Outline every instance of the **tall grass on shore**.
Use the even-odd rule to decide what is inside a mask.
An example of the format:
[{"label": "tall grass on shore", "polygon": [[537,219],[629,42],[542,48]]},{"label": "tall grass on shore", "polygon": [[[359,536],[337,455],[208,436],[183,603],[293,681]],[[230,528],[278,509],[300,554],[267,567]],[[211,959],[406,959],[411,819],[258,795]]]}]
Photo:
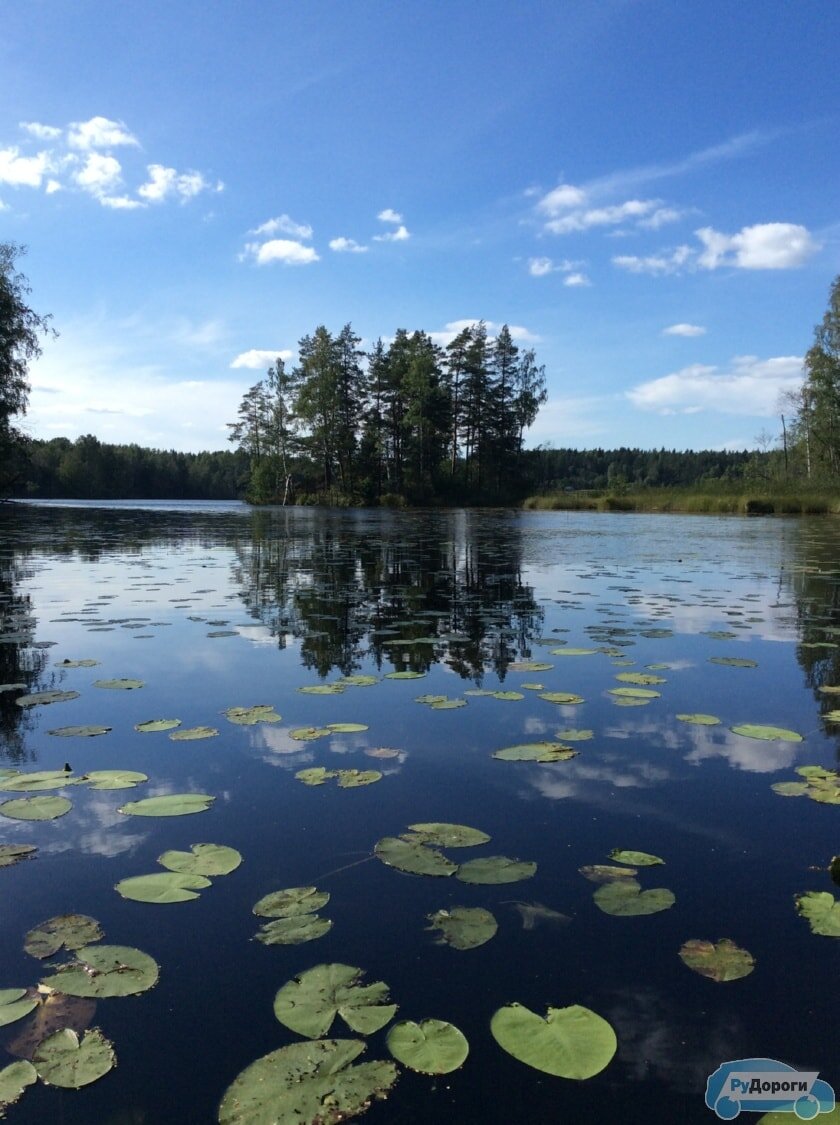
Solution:
[{"label": "tall grass on shore", "polygon": [[585,510],[600,511],[698,513],[754,515],[801,515],[805,514],[840,515],[840,492],[816,491],[704,491],[696,489],[664,488],[649,488],[617,492],[593,490],[555,493],[528,497],[522,505],[527,510]]}]

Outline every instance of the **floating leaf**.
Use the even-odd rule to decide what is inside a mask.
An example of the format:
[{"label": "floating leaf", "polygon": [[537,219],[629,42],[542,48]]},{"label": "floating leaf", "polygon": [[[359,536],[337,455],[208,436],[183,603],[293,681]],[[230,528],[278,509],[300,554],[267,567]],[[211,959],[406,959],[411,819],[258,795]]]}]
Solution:
[{"label": "floating leaf", "polygon": [[688,968],[717,982],[725,982],[745,977],[753,971],[755,964],[754,958],[747,950],[740,948],[730,939],[721,939],[715,944],[701,939],[692,939],[684,943],[679,951],[679,956]]},{"label": "floating leaf", "polygon": [[350,1065],[365,1048],[364,1042],[353,1040],[322,1040],[313,1042],[295,1043],[275,1050],[252,1063],[240,1073],[225,1093],[220,1106],[218,1118],[220,1125],[256,1125],[271,1122],[295,1122],[299,1125],[332,1125],[364,1112],[374,1098],[384,1097],[397,1080],[397,1067],[391,1062],[379,1061]]},{"label": "floating leaf", "polygon": [[15,701],[16,705],[22,707],[28,707],[40,705],[45,705],[64,701],[68,701],[79,697],[80,692],[74,691],[49,690],[18,697]]},{"label": "floating leaf", "polygon": [[138,679],[126,678],[117,678],[115,679],[110,679],[94,681],[93,686],[106,689],[115,690],[135,690],[144,687],[144,681]]},{"label": "floating leaf", "polygon": [[571,917],[547,907],[538,902],[529,903],[516,901],[512,903],[522,919],[522,926],[524,930],[534,930],[539,922],[544,922],[550,925],[559,926],[564,926],[571,922]]},{"label": "floating leaf", "polygon": [[306,727],[294,728],[289,730],[289,734],[292,739],[299,741],[309,741],[328,736],[331,733],[328,727],[319,728],[310,726]]},{"label": "floating leaf", "polygon": [[239,706],[227,708],[223,713],[230,722],[239,725],[255,725],[259,723],[275,723],[281,721],[281,717],[271,705],[255,705],[249,708]]},{"label": "floating leaf", "polygon": [[607,882],[596,890],[593,897],[596,904],[603,912],[613,916],[629,916],[653,914],[670,908],[675,903],[675,896],[670,890],[659,888],[642,891],[640,884],[634,878]]},{"label": "floating leaf", "polygon": [[259,929],[255,936],[256,940],[268,945],[280,944],[285,945],[301,944],[321,937],[331,929],[333,924],[331,920],[315,914],[306,914],[293,917],[276,918]]},{"label": "floating leaf", "polygon": [[521,661],[517,662],[513,662],[508,665],[508,670],[515,672],[538,672],[551,670],[554,666],[553,663],[533,661]]},{"label": "floating leaf", "polygon": [[49,771],[34,771],[17,773],[0,780],[0,790],[11,792],[26,792],[47,791],[66,787],[71,784],[76,784],[78,779],[72,779],[68,771],[62,770],[51,770]]},{"label": "floating leaf", "polygon": [[753,660],[745,658],[729,657],[720,657],[716,656],[709,658],[709,662],[720,665],[744,668],[753,668],[758,667],[758,663]]},{"label": "floating leaf", "polygon": [[228,874],[235,870],[242,863],[242,854],[235,849],[227,846],[213,844],[193,844],[190,851],[168,850],[158,858],[158,863],[170,871],[205,876],[220,876]]},{"label": "floating leaf", "polygon": [[182,721],[179,719],[152,719],[134,725],[135,730],[142,733],[148,733],[168,731],[180,726]]},{"label": "floating leaf", "polygon": [[85,726],[67,726],[50,730],[46,733],[53,736],[68,737],[94,737],[103,735],[111,731],[112,727],[93,725],[87,725]]},{"label": "floating leaf", "polygon": [[600,650],[596,649],[578,648],[566,647],[561,647],[551,650],[551,655],[558,656],[571,656],[594,655]]},{"label": "floating leaf", "polygon": [[326,729],[332,733],[337,734],[360,733],[368,730],[369,728],[365,723],[329,723]]},{"label": "floating leaf", "polygon": [[38,1004],[38,998],[24,988],[0,989],[0,1027],[6,1026],[28,1015]]},{"label": "floating leaf", "polygon": [[394,1025],[388,1032],[387,1045],[390,1052],[399,1062],[417,1072],[428,1074],[447,1074],[459,1068],[467,1058],[469,1051],[468,1043],[461,1031],[449,1022],[433,1019],[427,1019],[418,1024],[412,1021],[402,1021]]},{"label": "floating leaf", "polygon": [[340,769],[334,772],[338,775],[338,786],[341,788],[351,788],[365,786],[380,781],[384,775],[379,771],[375,770],[360,770],[355,769]]},{"label": "floating leaf", "polygon": [[258,916],[272,918],[288,918],[313,913],[323,907],[330,899],[329,892],[319,891],[313,886],[288,888],[270,893],[258,901],[253,908],[253,913]]},{"label": "floating leaf", "polygon": [[71,801],[64,797],[56,796],[36,796],[5,801],[0,806],[0,814],[13,819],[43,821],[55,819],[66,814],[72,807]]},{"label": "floating leaf", "polygon": [[781,727],[750,724],[743,724],[729,728],[732,732],[749,738],[767,740],[779,740],[789,742],[802,742],[802,736],[795,732]]},{"label": "floating leaf", "polygon": [[373,686],[380,681],[377,676],[364,674],[353,674],[355,675],[345,676],[338,682],[345,685],[362,687]]},{"label": "floating leaf", "polygon": [[168,739],[175,741],[187,741],[207,739],[218,736],[219,732],[218,729],[206,726],[198,726],[193,728],[186,728],[169,734]]},{"label": "floating leaf", "polygon": [[345,690],[343,683],[335,683],[331,684],[323,684],[300,686],[297,690],[302,693],[317,695],[331,695],[340,694]]},{"label": "floating leaf", "polygon": [[549,702],[562,705],[574,705],[584,703],[584,697],[572,693],[551,691],[538,694],[540,698]]},{"label": "floating leaf", "polygon": [[211,881],[204,876],[175,871],[162,872],[126,878],[116,884],[115,889],[124,898],[146,903],[167,904],[191,900],[200,897],[194,892],[211,885]]},{"label": "floating leaf", "polygon": [[327,780],[337,776],[337,771],[329,770],[321,766],[304,769],[296,772],[294,776],[305,785],[314,786],[325,784]]},{"label": "floating leaf", "polygon": [[456,906],[448,910],[442,909],[426,916],[431,924],[429,928],[441,932],[436,944],[447,944],[458,950],[467,950],[479,947],[488,941],[496,934],[498,927],[495,917],[486,909],[479,907],[475,908]]},{"label": "floating leaf", "polygon": [[638,873],[636,868],[630,867],[621,867],[596,864],[580,867],[579,872],[588,880],[599,883],[604,883],[624,878],[633,877]]},{"label": "floating leaf", "polygon": [[661,684],[667,682],[665,678],[654,674],[634,672],[626,672],[615,675],[615,678],[622,682],[645,686],[656,684]]},{"label": "floating leaf", "polygon": [[429,705],[437,703],[441,703],[447,701],[448,697],[445,695],[425,694],[414,698],[416,702]]},{"label": "floating leaf", "polygon": [[77,951],[77,961],[59,968],[56,973],[42,982],[46,986],[67,995],[96,998],[107,998],[141,993],[154,986],[158,979],[159,969],[154,959],[147,954],[135,948],[110,945],[95,945],[85,947]]},{"label": "floating leaf", "polygon": [[82,659],[76,660],[64,659],[55,663],[57,667],[69,669],[69,668],[90,667],[96,666],[100,664],[100,661],[93,659]]},{"label": "floating leaf", "polygon": [[410,874],[437,876],[450,876],[457,871],[458,867],[441,853],[436,850],[416,841],[390,837],[384,837],[375,844],[374,854],[385,864]]},{"label": "floating leaf", "polygon": [[779,782],[771,785],[771,789],[779,795],[790,797],[798,797],[808,794],[809,790],[809,785],[805,782]]},{"label": "floating leaf", "polygon": [[813,932],[823,936],[840,937],[840,903],[830,892],[808,892],[796,897],[796,907],[799,913],[807,919]]},{"label": "floating leaf", "polygon": [[88,944],[101,940],[104,935],[100,925],[95,918],[80,914],[69,913],[51,918],[29,931],[24,939],[24,950],[32,956],[39,958],[46,958],[56,953],[63,947],[69,950],[76,950]]},{"label": "floating leaf", "polygon": [[0,868],[14,865],[14,864],[32,856],[38,849],[32,845],[0,845]]},{"label": "floating leaf", "polygon": [[388,1003],[389,987],[382,981],[366,985],[362,984],[363,970],[339,963],[319,965],[300,974],[285,984],[277,993],[274,1003],[274,1010],[277,1020],[297,1033],[310,1038],[318,1038],[327,1034],[336,1015],[340,1015],[352,1030],[367,1036],[380,1029],[392,1019],[396,1012],[398,1005]]},{"label": "floating leaf", "polygon": [[148,781],[148,775],[137,771],[123,770],[96,770],[88,772],[81,780],[88,783],[90,788],[96,790],[118,790],[132,788],[138,784]]},{"label": "floating leaf", "polygon": [[412,824],[408,826],[412,836],[403,838],[412,842],[418,839],[421,843],[435,845],[441,847],[473,847],[489,842],[491,837],[482,831],[465,825],[441,822],[424,822]]},{"label": "floating leaf", "polygon": [[615,688],[608,689],[608,693],[622,700],[649,700],[661,697],[661,693],[652,689],[638,688]]},{"label": "floating leaf", "polygon": [[531,878],[537,870],[537,863],[529,861],[522,861],[503,856],[490,856],[469,861],[461,865],[456,873],[456,877],[464,882],[474,884],[498,884],[509,883]]},{"label": "floating leaf", "polygon": [[37,1072],[31,1063],[26,1060],[18,1060],[0,1070],[0,1117],[2,1117],[5,1109],[17,1102],[27,1087],[31,1085],[37,1081]]},{"label": "floating leaf", "polygon": [[492,696],[493,698],[505,701],[520,701],[525,698],[521,692],[513,691],[493,691]]},{"label": "floating leaf", "polygon": [[206,811],[216,797],[200,793],[185,793],[183,794],[172,794],[147,798],[134,802],[130,802],[118,809],[121,814],[156,817],[161,816],[176,816],[187,815]]},{"label": "floating leaf", "polygon": [[403,680],[424,678],[427,673],[405,670],[407,671],[395,671],[386,673],[385,678],[396,680]]},{"label": "floating leaf", "polygon": [[840,723],[840,709],[836,709],[827,712],[822,715],[824,721],[835,723]]},{"label": "floating leaf", "polygon": [[619,863],[623,863],[633,866],[650,866],[660,864],[664,864],[665,861],[659,857],[645,852],[619,849],[613,849],[609,854],[609,858]]},{"label": "floating leaf", "polygon": [[698,713],[681,713],[676,715],[677,720],[688,724],[712,726],[720,724],[721,720],[713,715]]},{"label": "floating leaf", "polygon": [[567,760],[578,755],[578,751],[559,742],[542,741],[538,742],[515,745],[494,752],[492,756],[498,759],[508,761],[526,761],[551,762]]},{"label": "floating leaf", "polygon": [[430,705],[431,709],[438,710],[445,710],[458,709],[467,706],[467,701],[462,699],[445,699],[435,702]]},{"label": "floating leaf", "polygon": [[543,1072],[559,1077],[581,1080],[590,1078],[604,1069],[614,1056],[617,1046],[615,1032],[609,1023],[590,1009],[577,1005],[558,1009],[549,1007],[545,1019],[516,1002],[499,1009],[491,1019],[491,1033],[501,1047],[519,1061]]},{"label": "floating leaf", "polygon": [[594,731],[590,729],[567,729],[556,732],[556,739],[563,741],[586,741],[594,738]]},{"label": "floating leaf", "polygon": [[96,1029],[89,1030],[81,1041],[73,1029],[63,1028],[42,1041],[33,1058],[33,1064],[42,1080],[53,1086],[76,1089],[88,1085],[102,1077],[112,1069],[116,1060],[112,1044]]}]

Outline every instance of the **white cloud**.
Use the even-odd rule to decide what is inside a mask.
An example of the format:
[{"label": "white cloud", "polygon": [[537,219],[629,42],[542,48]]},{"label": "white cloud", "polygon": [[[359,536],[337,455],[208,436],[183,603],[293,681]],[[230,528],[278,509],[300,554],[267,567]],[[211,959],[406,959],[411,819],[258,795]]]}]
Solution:
[{"label": "white cloud", "polygon": [[35,122],[20,122],[19,127],[30,135],[41,140],[54,140],[60,137],[62,133],[61,129],[56,127],[50,126]]},{"label": "white cloud", "polygon": [[675,222],[684,216],[686,212],[674,208],[666,207],[659,207],[652,214],[639,220],[638,226],[645,229],[651,229],[655,230],[667,224]]},{"label": "white cloud", "polygon": [[578,272],[570,274],[564,278],[563,285],[569,287],[587,287],[591,286],[591,281],[584,273]]},{"label": "white cloud", "polygon": [[15,186],[39,187],[45,174],[50,168],[50,161],[48,153],[42,152],[30,157],[20,155],[20,151],[15,145],[4,149],[0,149],[0,182]]},{"label": "white cloud", "polygon": [[368,247],[357,243],[355,240],[341,236],[330,240],[329,244],[329,248],[336,252],[364,253],[368,251]]},{"label": "white cloud", "polygon": [[312,239],[313,229],[310,224],[299,224],[288,215],[284,214],[268,220],[249,232],[254,235],[270,237],[279,233],[291,234],[295,239]]},{"label": "white cloud", "polygon": [[98,197],[101,204],[106,207],[115,210],[135,210],[146,206],[140,201],[125,195],[119,196],[102,196]]},{"label": "white cloud", "polygon": [[706,334],[707,329],[704,327],[687,323],[678,323],[663,329],[661,334],[664,335],[684,337],[698,337]]},{"label": "white cloud", "polygon": [[[433,342],[443,347],[447,346],[462,330],[480,324],[479,318],[463,318],[446,324],[443,331],[429,333]],[[508,329],[513,340],[525,343],[535,343],[540,341],[540,337],[532,333],[524,326],[508,325]],[[484,320],[489,340],[493,338],[494,333],[502,327],[500,323]]]},{"label": "white cloud", "polygon": [[377,218],[379,221],[396,224],[400,224],[403,220],[403,216],[392,208],[387,208],[377,213]]},{"label": "white cloud", "polygon": [[528,270],[531,276],[538,277],[544,276],[559,269],[554,264],[551,258],[547,257],[529,258],[528,266]]},{"label": "white cloud", "polygon": [[98,153],[89,153],[82,168],[73,175],[77,184],[90,194],[99,199],[107,195],[122,182],[122,169],[120,163],[115,157]]},{"label": "white cloud", "polygon": [[537,206],[540,211],[552,217],[557,215],[562,211],[585,205],[587,197],[584,190],[576,186],[564,183],[559,185],[539,200]]},{"label": "white cloud", "polygon": [[804,226],[787,223],[767,223],[744,227],[739,233],[730,236],[717,231],[710,227],[700,229],[695,232],[705,248],[698,257],[698,264],[705,269],[714,269],[720,266],[733,266],[744,269],[787,269],[801,267],[806,260],[821,248]]},{"label": "white cloud", "polygon": [[304,265],[319,261],[319,256],[313,248],[294,240],[278,239],[273,239],[263,243],[247,243],[241,258],[251,256],[258,265],[263,265],[278,261],[288,265]]},{"label": "white cloud", "polygon": [[717,366],[694,364],[662,377],[640,384],[628,391],[626,397],[639,409],[664,415],[697,413],[702,411],[770,417],[774,415],[780,393],[794,389],[800,385],[802,377],[802,358],[794,356],[773,357],[761,360],[754,356],[733,357],[729,370],[721,371]]},{"label": "white cloud", "polygon": [[49,179],[44,190],[48,196],[62,190],[62,184],[57,179]]},{"label": "white cloud", "polygon": [[374,241],[384,242],[391,241],[397,242],[407,240],[411,237],[410,233],[404,225],[400,225],[395,231],[386,233],[382,235],[374,236]]},{"label": "white cloud", "polygon": [[229,366],[233,369],[242,368],[256,370],[264,369],[274,364],[277,358],[283,359],[284,363],[291,359],[294,353],[287,349],[251,349],[236,356]]},{"label": "white cloud", "polygon": [[643,257],[628,255],[616,256],[612,258],[613,264],[632,273],[640,274],[645,273],[653,275],[664,275],[676,273],[690,261],[693,251],[686,245],[681,245],[670,253]]},{"label": "white cloud", "polygon": [[85,122],[71,122],[68,133],[68,143],[71,148],[82,150],[116,147],[122,145],[139,146],[139,142],[126,128],[122,122],[114,121],[102,116],[95,116]]},{"label": "white cloud", "polygon": [[659,201],[631,199],[623,203],[598,208],[574,210],[563,216],[551,219],[545,223],[545,230],[557,234],[583,231],[599,226],[617,225],[629,219],[644,217],[657,208]]},{"label": "white cloud", "polygon": [[[182,203],[204,191],[212,188],[200,172],[190,171],[179,174],[176,169],[158,164],[147,165],[149,180],[138,188],[138,194],[149,203],[159,203],[172,196],[179,197]],[[219,182],[214,189],[219,192],[223,189],[223,185]]]}]

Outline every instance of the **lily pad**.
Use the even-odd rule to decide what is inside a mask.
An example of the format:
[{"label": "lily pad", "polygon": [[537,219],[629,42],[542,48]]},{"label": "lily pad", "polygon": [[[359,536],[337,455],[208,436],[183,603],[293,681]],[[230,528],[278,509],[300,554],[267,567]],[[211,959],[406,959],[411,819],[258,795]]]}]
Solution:
[{"label": "lily pad", "polygon": [[96,998],[105,998],[131,995],[144,992],[154,986],[158,979],[159,967],[152,957],[136,948],[110,945],[93,945],[78,949],[75,962],[59,967],[56,973],[42,982],[46,986],[67,995]]},{"label": "lily pad", "polygon": [[114,690],[135,690],[145,686],[142,680],[130,678],[117,678],[113,679],[99,680],[93,682],[93,686],[100,688]]},{"label": "lily pad", "polygon": [[13,819],[24,820],[43,821],[55,819],[64,815],[73,807],[71,801],[64,797],[58,796],[38,796],[9,800],[0,804],[0,814]]},{"label": "lily pad", "polygon": [[168,850],[158,858],[158,862],[170,871],[203,876],[220,876],[228,874],[235,870],[242,862],[242,854],[235,849],[227,846],[213,844],[193,844],[190,851]]},{"label": "lily pad", "polygon": [[383,1098],[397,1080],[397,1068],[391,1061],[377,1061],[352,1065],[353,1061],[365,1048],[365,1043],[355,1040],[322,1040],[313,1042],[295,1043],[275,1050],[257,1060],[242,1071],[227,1090],[220,1105],[218,1117],[220,1125],[267,1125],[271,1122],[294,1122],[298,1125],[334,1125],[364,1112],[375,1098]]},{"label": "lily pad", "polygon": [[330,695],[341,694],[345,689],[343,683],[334,683],[332,684],[327,684],[307,685],[298,687],[298,691],[305,694],[322,695]]},{"label": "lily pad", "polygon": [[590,729],[566,729],[556,732],[556,738],[563,742],[569,741],[573,742],[578,741],[586,741],[591,740],[594,736],[594,731]]},{"label": "lily pad", "polygon": [[536,743],[519,744],[496,751],[492,754],[494,758],[507,761],[526,761],[551,762],[567,760],[578,755],[579,751],[567,746],[560,742],[541,741]]},{"label": "lily pad", "polygon": [[309,741],[328,736],[331,733],[328,727],[319,728],[310,726],[308,727],[293,728],[289,730],[289,735],[293,740],[300,741]]},{"label": "lily pad", "polygon": [[717,982],[724,982],[742,978],[750,974],[755,966],[754,958],[747,950],[740,948],[730,939],[721,939],[715,944],[701,939],[693,939],[684,943],[679,951],[679,956],[688,968]]},{"label": "lily pad", "polygon": [[385,836],[376,843],[374,853],[382,862],[401,871],[412,874],[435,876],[452,876],[459,867],[438,851],[417,841]]},{"label": "lily pad", "polygon": [[508,665],[508,670],[515,672],[538,672],[551,670],[554,666],[552,663],[535,661],[521,661],[517,662],[513,662]]},{"label": "lily pad", "polygon": [[92,790],[119,790],[133,788],[139,784],[148,781],[148,775],[137,771],[123,770],[95,770],[87,773],[81,780],[86,782]]},{"label": "lily pad", "polygon": [[76,784],[78,779],[71,779],[70,772],[63,770],[51,770],[49,771],[34,771],[17,773],[0,780],[0,790],[10,792],[30,792],[47,791],[66,787],[71,784]]},{"label": "lily pad", "polygon": [[758,663],[753,660],[745,658],[729,657],[720,657],[716,656],[709,658],[709,662],[726,666],[744,668],[753,668],[758,667]]},{"label": "lily pad", "polygon": [[353,768],[354,769],[340,769],[334,772],[338,775],[338,786],[341,788],[352,788],[365,786],[380,781],[384,775],[379,770],[361,770]]},{"label": "lily pad", "polygon": [[636,868],[630,867],[619,867],[607,865],[596,864],[580,867],[579,871],[584,877],[593,882],[600,883],[605,883],[624,878],[631,878],[638,873]]},{"label": "lily pad", "polygon": [[179,719],[152,719],[134,725],[135,730],[142,733],[148,733],[161,732],[171,730],[180,726],[182,721]]},{"label": "lily pad", "polygon": [[612,1059],[617,1049],[617,1039],[612,1026],[596,1013],[580,1005],[557,1009],[549,1007],[545,1019],[516,1002],[499,1009],[491,1019],[491,1033],[501,1047],[519,1061],[536,1069],[554,1076],[579,1080],[589,1079],[604,1069]]},{"label": "lily pad", "polygon": [[412,835],[408,839],[412,841],[417,840],[425,844],[430,844],[440,847],[469,847],[478,846],[489,842],[491,837],[482,831],[468,826],[450,823],[432,822],[414,823],[408,826]]},{"label": "lily pad", "polygon": [[395,671],[384,674],[386,679],[399,680],[406,680],[424,678],[427,673],[406,670],[404,671]]},{"label": "lily pad", "polygon": [[830,892],[808,892],[796,898],[796,907],[799,913],[807,919],[813,932],[823,936],[840,937],[840,903]]},{"label": "lily pad", "polygon": [[576,705],[584,702],[584,698],[577,694],[565,692],[552,691],[540,693],[538,697],[552,703],[562,705]]},{"label": "lily pad", "polygon": [[467,950],[479,947],[491,939],[497,933],[498,925],[493,914],[484,908],[456,906],[448,910],[442,909],[427,916],[431,929],[440,931],[436,944],[447,944],[458,950]]},{"label": "lily pad", "polygon": [[304,769],[296,772],[294,776],[305,785],[314,786],[325,784],[326,781],[337,776],[337,771],[329,770],[322,766],[318,766]]},{"label": "lily pad", "polygon": [[600,650],[596,649],[578,648],[566,647],[561,647],[550,650],[550,654],[554,656],[573,656],[594,655]]},{"label": "lily pad", "polygon": [[276,918],[262,926],[255,935],[255,939],[267,945],[289,945],[300,944],[320,938],[332,928],[333,922],[316,914],[303,914],[298,916]]},{"label": "lily pad", "polygon": [[338,683],[353,686],[357,686],[362,687],[373,686],[379,682],[378,676],[363,674],[353,674],[342,678]]},{"label": "lily pad", "polygon": [[400,1021],[389,1030],[387,1038],[388,1049],[397,1061],[417,1072],[428,1074],[448,1074],[461,1067],[469,1054],[469,1045],[462,1032],[449,1022],[433,1019],[427,1019],[418,1023],[411,1021]]},{"label": "lily pad", "polygon": [[773,726],[750,724],[741,724],[730,728],[732,732],[749,738],[765,740],[777,740],[789,742],[801,742],[803,737],[796,732],[785,728]]},{"label": "lily pad", "polygon": [[195,899],[199,897],[195,892],[212,884],[205,876],[175,871],[168,871],[123,879],[114,886],[117,891],[123,898],[146,903],[167,904]]},{"label": "lily pad", "polygon": [[249,708],[238,706],[230,707],[222,713],[232,723],[240,725],[255,725],[259,723],[273,723],[280,722],[282,717],[275,711],[272,705],[255,705]]},{"label": "lily pad", "polygon": [[648,686],[667,682],[665,678],[654,674],[634,672],[626,672],[615,675],[615,678],[621,682],[644,686]]},{"label": "lily pad", "polygon": [[59,702],[72,700],[79,697],[80,693],[76,691],[48,690],[18,697],[14,702],[17,706],[24,707],[28,707],[40,705],[46,705]]},{"label": "lily pad", "polygon": [[26,1088],[37,1081],[37,1072],[32,1064],[26,1060],[18,1060],[0,1070],[0,1117],[2,1117],[5,1109],[17,1102],[24,1092]]},{"label": "lily pad", "polygon": [[100,661],[93,659],[80,659],[76,660],[64,659],[55,663],[55,667],[65,668],[65,669],[85,667],[85,668],[99,665]]},{"label": "lily pad", "polygon": [[331,733],[337,734],[360,733],[368,730],[369,728],[365,723],[329,723],[326,729]]},{"label": "lily pad", "polygon": [[53,1086],[76,1089],[88,1085],[102,1077],[112,1069],[116,1062],[113,1046],[98,1029],[89,1030],[81,1040],[73,1029],[63,1028],[42,1041],[33,1058],[33,1064],[42,1080]]},{"label": "lily pad", "polygon": [[710,726],[720,724],[721,720],[713,715],[701,713],[680,713],[676,715],[677,720],[688,724]]},{"label": "lily pad", "polygon": [[187,815],[206,811],[216,797],[201,793],[184,793],[182,794],[171,794],[147,798],[121,806],[118,811],[126,815],[157,817]]},{"label": "lily pad", "polygon": [[50,730],[47,732],[49,735],[63,737],[94,737],[103,735],[111,731],[112,727],[96,725],[84,725],[82,726],[67,726]]},{"label": "lily pad", "polygon": [[536,873],[537,866],[536,862],[515,860],[504,856],[490,856],[469,861],[461,865],[456,873],[456,877],[463,882],[474,884],[501,884],[514,882],[530,878]]},{"label": "lily pad", "polygon": [[0,868],[10,866],[24,859],[29,858],[38,850],[34,845],[0,845]]},{"label": "lily pad", "polygon": [[499,690],[491,692],[493,698],[505,701],[520,701],[525,698],[522,692],[506,690]]},{"label": "lily pad", "polygon": [[175,741],[187,741],[207,739],[218,736],[219,732],[218,729],[206,726],[198,726],[193,728],[186,728],[169,734],[168,739]]},{"label": "lily pad", "polygon": [[329,892],[319,891],[313,886],[288,888],[267,894],[254,905],[252,912],[257,916],[271,918],[289,918],[313,913],[323,907],[330,899]]},{"label": "lily pad", "polygon": [[779,795],[790,797],[797,797],[807,795],[810,787],[807,782],[779,782],[771,785],[771,789]]},{"label": "lily pad", "polygon": [[663,864],[665,861],[659,857],[645,852],[619,849],[613,849],[609,854],[609,858],[619,863],[623,863],[633,866],[649,866]]},{"label": "lily pad", "polygon": [[414,698],[415,702],[430,705],[447,701],[448,697],[446,695],[432,694],[425,694]]},{"label": "lily pad", "polygon": [[49,957],[58,952],[62,947],[68,950],[76,950],[93,942],[101,940],[104,935],[98,920],[86,915],[69,913],[51,918],[29,931],[24,939],[24,950],[32,956],[39,958]]},{"label": "lily pad", "polygon": [[300,974],[285,984],[277,993],[274,1003],[274,1010],[277,1020],[297,1033],[310,1038],[318,1038],[327,1034],[337,1014],[357,1033],[367,1035],[379,1030],[393,1018],[397,1009],[397,1004],[389,1004],[389,989],[385,983],[362,984],[363,970],[339,963],[319,965]]},{"label": "lily pad", "polygon": [[0,989],[0,1027],[6,1026],[28,1015],[38,1004],[38,998],[25,988]]},{"label": "lily pad", "polygon": [[458,709],[467,706],[467,701],[462,699],[450,699],[447,698],[430,704],[430,708],[436,710],[447,710]]},{"label": "lily pad", "polygon": [[650,700],[661,697],[661,693],[652,689],[640,688],[614,688],[608,689],[608,693],[622,700]]},{"label": "lily pad", "polygon": [[614,916],[630,916],[651,914],[663,911],[673,906],[676,897],[669,889],[659,888],[642,891],[640,884],[634,878],[607,882],[595,892],[593,898],[596,904],[604,913]]}]

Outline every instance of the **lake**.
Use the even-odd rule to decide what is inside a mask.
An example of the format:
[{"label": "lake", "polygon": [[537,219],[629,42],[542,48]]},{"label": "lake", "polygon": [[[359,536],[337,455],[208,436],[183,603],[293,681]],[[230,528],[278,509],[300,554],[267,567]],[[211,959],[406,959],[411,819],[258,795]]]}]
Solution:
[{"label": "lake", "polygon": [[[0,872],[0,989],[32,989],[76,956],[65,949],[33,957],[23,943],[38,924],[68,912],[92,917],[104,935],[90,943],[139,949],[160,967],[157,983],[135,994],[45,1003],[0,1030],[0,1067],[37,1052],[39,1039],[61,1027],[100,1029],[119,1065],[79,1091],[35,1082],[8,1111],[9,1122],[122,1125],[214,1122],[227,1087],[256,1059],[306,1038],[274,1016],[277,991],[301,998],[314,966],[335,963],[363,970],[362,985],[384,982],[362,1062],[393,1059],[386,1041],[393,1022],[435,1019],[453,1024],[470,1044],[464,1064],[431,1076],[398,1062],[392,1090],[365,1113],[369,1122],[703,1122],[717,1119],[704,1104],[707,1077],[723,1062],[762,1056],[819,1073],[837,1086],[838,945],[797,910],[797,896],[837,890],[827,869],[840,844],[840,812],[830,807],[840,725],[825,718],[840,698],[819,688],[840,684],[840,525],[830,520],[551,512],[252,510],[238,504],[46,504],[0,508],[0,799],[17,803],[0,816],[0,846],[36,847]],[[512,1055],[490,1032],[493,1015],[514,1003],[539,1015],[578,1004],[607,1022],[617,1040],[585,1080],[553,1076]],[[158,857],[205,843],[237,850],[243,862],[176,902],[136,901],[134,877],[166,872]],[[714,980],[683,963],[684,943],[733,941],[740,979]],[[207,794],[187,815],[132,815],[131,803],[179,794]],[[311,911],[291,896],[277,917],[255,916],[252,907],[274,891],[316,887]],[[73,807],[52,820],[19,819],[20,800],[65,797]],[[114,769],[147,775],[131,789],[96,788],[85,775]],[[408,829],[417,824],[468,826],[491,838],[467,848],[454,828]],[[19,771],[63,771],[68,773],[28,788]],[[337,1016],[330,1039],[363,1039]],[[19,699],[46,691],[73,694],[49,703]],[[98,734],[54,733],[68,727],[108,728]],[[634,865],[613,850],[646,853]],[[440,874],[408,874],[419,861]],[[245,716],[229,708],[274,708]]]}]

